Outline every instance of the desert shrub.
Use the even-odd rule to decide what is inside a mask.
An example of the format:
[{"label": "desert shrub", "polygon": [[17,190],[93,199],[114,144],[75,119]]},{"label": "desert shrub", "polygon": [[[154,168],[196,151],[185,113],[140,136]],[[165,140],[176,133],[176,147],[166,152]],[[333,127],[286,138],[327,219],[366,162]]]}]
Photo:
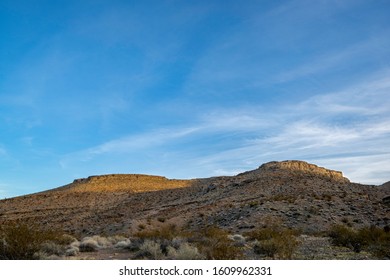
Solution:
[{"label": "desert shrub", "polygon": [[280,226],[274,226],[272,227],[259,229],[246,233],[248,240],[255,240],[255,244],[253,248],[256,254],[263,255],[270,258],[283,259],[292,259],[294,253],[299,243],[296,237],[299,233],[299,231],[283,228]]},{"label": "desert shrub", "polygon": [[65,251],[65,246],[54,242],[52,241],[45,241],[40,247],[40,252],[42,252],[50,256],[51,255],[55,255],[59,256],[63,254]]},{"label": "desert shrub", "polygon": [[100,247],[97,240],[95,238],[91,237],[86,237],[82,239],[79,246],[79,250],[82,252],[92,252],[97,251]]},{"label": "desert shrub", "polygon": [[386,232],[382,229],[378,227],[374,226],[369,226],[371,227],[366,227],[362,228],[358,231],[358,235],[360,238],[363,244],[364,245],[368,245],[376,242],[386,238]]},{"label": "desert shrub", "polygon": [[187,241],[187,239],[183,237],[176,237],[171,240],[171,246],[176,249],[179,249],[180,246]]},{"label": "desert shrub", "polygon": [[[162,227],[147,230],[139,231],[134,234],[133,236],[144,243],[138,248],[139,250],[137,257],[140,258],[163,258],[163,257],[175,259],[240,259],[242,256],[242,248],[236,244],[240,242],[229,237],[228,232],[215,227],[209,227],[203,230],[195,232],[181,231],[174,225],[169,224]],[[155,252],[159,252],[156,257]],[[145,250],[146,245],[149,249]],[[159,245],[158,250],[156,244]],[[155,243],[150,243],[151,240]]]},{"label": "desert shrub", "polygon": [[292,259],[294,253],[296,248],[299,243],[294,236],[285,235],[281,234],[270,239],[260,240],[262,241],[256,241],[254,248],[254,252],[257,254],[264,255],[271,258],[282,259]]},{"label": "desert shrub", "polygon": [[348,247],[348,248],[352,249],[356,252],[360,252],[362,248],[362,241],[357,232],[350,228],[343,225],[336,225],[331,228],[329,235],[332,239],[332,244],[336,246]]},{"label": "desert shrub", "polygon": [[37,251],[39,252],[34,253],[33,258],[35,260],[61,260],[61,256],[54,254],[48,254],[42,251]]},{"label": "desert shrub", "polygon": [[277,235],[277,231],[271,228],[263,228],[261,229],[255,230],[245,233],[245,235],[248,239],[249,240],[259,240],[257,241],[263,240],[267,240],[272,238],[276,236]]},{"label": "desert shrub", "polygon": [[379,258],[390,258],[390,233],[385,230],[375,226],[365,227],[358,230],[354,230],[351,228],[341,225],[335,225],[330,229],[329,235],[332,239],[332,243],[337,246],[341,246],[350,248],[354,250],[355,252],[359,252],[363,249],[373,254]]},{"label": "desert shrub", "polygon": [[187,243],[182,243],[177,250],[173,247],[168,247],[168,250],[167,255],[168,259],[179,260],[201,260],[205,258],[198,250],[197,247],[191,245]]},{"label": "desert shrub", "polygon": [[74,236],[67,234],[61,234],[56,241],[57,241],[58,244],[64,245],[68,245],[74,242],[77,242],[77,240]]},{"label": "desert shrub", "polygon": [[165,256],[164,255],[161,249],[161,245],[157,242],[153,240],[145,240],[143,244],[140,246],[139,251],[136,257],[139,258],[146,258],[156,260],[164,259]]},{"label": "desert shrub", "polygon": [[142,244],[143,244],[144,240],[137,238],[135,238],[130,240],[130,244],[123,249],[125,249],[131,252],[135,252],[139,251]]},{"label": "desert shrub", "polygon": [[95,236],[88,236],[83,238],[80,243],[78,247],[81,252],[93,252],[98,250],[101,249],[112,247],[124,247],[129,245],[130,241],[126,238],[121,236],[117,236],[105,237],[97,235],[93,235]]},{"label": "desert shrub", "polygon": [[96,240],[97,243],[100,248],[106,248],[112,246],[112,241],[115,242],[115,239],[111,239],[103,236],[95,235],[96,236],[92,236],[92,239]]},{"label": "desert shrub", "polygon": [[141,239],[161,240],[165,239],[167,240],[171,240],[176,237],[180,235],[180,233],[176,226],[173,224],[169,224],[164,226],[147,230],[140,231],[136,233],[135,234],[134,236]]},{"label": "desert shrub", "polygon": [[0,251],[1,259],[32,259],[34,253],[38,252],[42,243],[46,241],[35,226],[28,225],[23,223],[10,222],[0,226]]},{"label": "desert shrub", "polygon": [[200,251],[207,259],[222,260],[241,259],[243,255],[242,249],[234,245],[234,241],[229,238],[228,232],[222,229],[215,227],[208,227],[196,233],[191,233],[194,235],[190,238],[193,241]]},{"label": "desert shrub", "polygon": [[268,257],[273,258],[277,252],[278,250],[275,242],[274,239],[265,239],[267,240],[256,241],[254,246],[253,248],[255,253],[260,255],[264,255]]},{"label": "desert shrub", "polygon": [[80,247],[80,242],[76,240],[77,241],[72,242],[67,248],[65,252],[65,255],[68,256],[74,256],[78,255],[79,251],[80,253],[79,245]]},{"label": "desert shrub", "polygon": [[29,259],[34,259],[34,254],[41,251],[42,247],[48,249],[50,243],[58,245],[50,245],[52,249],[56,247],[55,251],[60,254],[60,245],[64,245],[68,239],[63,233],[53,230],[45,230],[33,224],[10,222],[0,224],[0,259],[12,259],[16,260]]}]

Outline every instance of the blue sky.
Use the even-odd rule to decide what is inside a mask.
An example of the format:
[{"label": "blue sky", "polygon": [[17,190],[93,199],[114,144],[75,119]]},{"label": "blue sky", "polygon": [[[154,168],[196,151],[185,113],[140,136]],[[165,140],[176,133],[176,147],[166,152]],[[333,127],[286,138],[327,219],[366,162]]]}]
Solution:
[{"label": "blue sky", "polygon": [[0,198],[32,193],[66,184],[77,178],[110,173],[137,173],[161,175],[171,178],[187,178],[229,175],[256,168],[262,163],[274,160],[299,159],[344,172],[352,181],[379,185],[390,178],[390,2],[357,0],[233,1],[13,1],[0,0]]}]

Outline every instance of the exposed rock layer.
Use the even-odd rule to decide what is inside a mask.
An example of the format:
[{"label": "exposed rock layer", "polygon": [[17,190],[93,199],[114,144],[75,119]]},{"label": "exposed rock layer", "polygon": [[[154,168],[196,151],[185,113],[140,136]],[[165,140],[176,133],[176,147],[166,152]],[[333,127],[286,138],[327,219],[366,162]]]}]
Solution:
[{"label": "exposed rock layer", "polygon": [[319,166],[302,161],[292,160],[287,161],[283,161],[279,162],[275,161],[264,164],[258,168],[262,171],[269,171],[282,170],[297,171],[305,173],[310,174],[328,177],[335,180],[346,181],[350,181],[344,177],[341,171],[330,170]]}]

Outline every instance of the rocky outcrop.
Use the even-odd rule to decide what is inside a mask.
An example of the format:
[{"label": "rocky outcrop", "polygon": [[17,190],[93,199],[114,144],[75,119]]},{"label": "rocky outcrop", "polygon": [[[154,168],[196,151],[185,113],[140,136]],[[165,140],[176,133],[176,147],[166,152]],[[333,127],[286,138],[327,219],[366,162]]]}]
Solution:
[{"label": "rocky outcrop", "polygon": [[170,179],[160,176],[137,174],[107,174],[109,175],[91,176],[84,178],[76,179],[70,184],[56,189],[56,191],[81,192],[107,192],[120,191],[141,192],[154,191],[166,189],[180,188],[189,186],[192,181],[190,180],[184,180]]},{"label": "rocky outcrop", "polygon": [[275,161],[263,164],[259,168],[260,171],[265,172],[270,172],[280,170],[296,171],[309,174],[317,175],[330,178],[334,180],[348,182],[350,181],[347,178],[343,176],[342,172],[328,169],[322,167],[316,166],[318,165],[308,163],[304,161],[292,160],[283,161],[279,162]]}]

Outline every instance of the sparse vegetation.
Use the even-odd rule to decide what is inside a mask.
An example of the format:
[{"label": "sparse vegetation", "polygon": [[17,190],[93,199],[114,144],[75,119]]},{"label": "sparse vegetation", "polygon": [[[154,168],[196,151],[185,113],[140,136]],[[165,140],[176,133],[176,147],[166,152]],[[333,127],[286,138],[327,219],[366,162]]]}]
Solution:
[{"label": "sparse vegetation", "polygon": [[18,222],[8,222],[0,225],[0,259],[20,260],[37,258],[38,254],[37,253],[41,251],[48,254],[61,254],[65,251],[66,245],[70,243],[71,241],[70,237],[58,231],[52,230],[45,230],[33,224]]},{"label": "sparse vegetation", "polygon": [[209,227],[197,232],[193,232],[183,231],[179,229],[174,225],[169,224],[165,226],[135,233],[135,237],[144,241],[140,247],[136,257],[141,258],[150,258],[187,259],[238,259],[242,258],[242,244],[239,246],[236,244],[244,242],[244,237],[238,235],[233,237],[226,231],[216,227]]},{"label": "sparse vegetation", "polygon": [[390,233],[385,230],[375,226],[367,227],[362,228],[358,230],[355,230],[349,227],[342,225],[336,225],[331,228],[329,235],[332,239],[332,243],[337,246],[341,246],[350,248],[358,253],[363,250],[370,252],[378,258],[390,258]]},{"label": "sparse vegetation", "polygon": [[255,244],[253,248],[256,254],[263,255],[270,258],[279,259],[292,259],[295,250],[299,243],[296,237],[298,235],[298,231],[283,228],[274,226],[251,231],[246,234],[249,240],[255,241]]},{"label": "sparse vegetation", "polygon": [[157,242],[153,240],[145,240],[143,244],[140,246],[139,251],[137,254],[137,258],[146,258],[156,260],[163,259],[164,257],[164,255],[161,249],[161,245]]},{"label": "sparse vegetation", "polygon": [[168,259],[181,260],[198,260],[205,259],[205,256],[201,254],[198,250],[198,248],[188,243],[182,243],[177,250],[173,247],[168,247],[168,253],[167,255]]},{"label": "sparse vegetation", "polygon": [[78,255],[80,251],[79,246],[80,245],[79,241],[75,240],[77,241],[72,242],[67,248],[65,252],[65,256],[74,256]]},{"label": "sparse vegetation", "polygon": [[86,237],[80,242],[79,246],[79,250],[82,252],[93,252],[97,251],[100,247],[97,241],[94,239],[90,237]]},{"label": "sparse vegetation", "polygon": [[229,233],[222,229],[215,227],[209,227],[204,229],[199,232],[193,232],[191,238],[199,249],[201,253],[205,255],[207,259],[220,260],[227,260],[240,259],[243,255],[242,248],[233,245],[235,241],[229,238]]},{"label": "sparse vegetation", "polygon": [[138,238],[145,239],[160,240],[164,239],[171,240],[176,237],[180,235],[179,231],[175,225],[173,224],[169,224],[156,228],[155,228],[147,230],[143,230],[135,233],[134,236]]}]

